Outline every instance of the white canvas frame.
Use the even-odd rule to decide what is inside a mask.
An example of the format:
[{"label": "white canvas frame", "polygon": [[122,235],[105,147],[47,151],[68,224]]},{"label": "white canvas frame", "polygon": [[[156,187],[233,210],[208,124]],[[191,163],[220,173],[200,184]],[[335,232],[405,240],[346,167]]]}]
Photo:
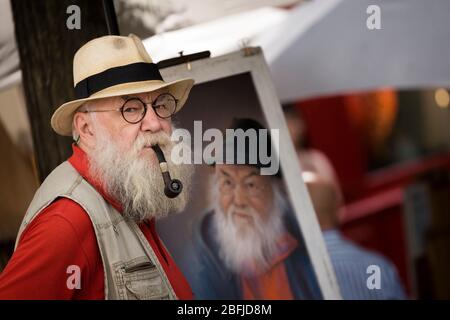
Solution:
[{"label": "white canvas frame", "polygon": [[336,278],[321,232],[315,213],[304,182],[302,178],[300,165],[288,132],[287,126],[275,88],[272,81],[267,63],[260,48],[247,48],[240,51],[217,57],[199,60],[162,69],[161,73],[166,82],[184,78],[193,78],[197,84],[212,81],[231,76],[249,72],[251,76],[264,115],[269,128],[280,128],[279,137],[283,144],[283,152],[280,156],[280,162],[288,192],[301,231],[324,299],[341,299],[339,288]]}]

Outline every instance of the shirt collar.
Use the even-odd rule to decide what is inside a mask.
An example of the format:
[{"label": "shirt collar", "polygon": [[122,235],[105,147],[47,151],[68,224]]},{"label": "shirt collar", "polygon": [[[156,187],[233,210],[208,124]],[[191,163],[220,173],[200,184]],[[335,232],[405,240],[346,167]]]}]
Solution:
[{"label": "shirt collar", "polygon": [[86,153],[80,148],[76,145],[72,143],[72,148],[73,152],[72,156],[68,160],[69,162],[86,181],[90,184],[101,194],[103,198],[107,200],[118,212],[122,213],[122,207],[120,203],[115,199],[106,193],[100,181],[97,180],[92,177],[89,171],[89,160]]}]

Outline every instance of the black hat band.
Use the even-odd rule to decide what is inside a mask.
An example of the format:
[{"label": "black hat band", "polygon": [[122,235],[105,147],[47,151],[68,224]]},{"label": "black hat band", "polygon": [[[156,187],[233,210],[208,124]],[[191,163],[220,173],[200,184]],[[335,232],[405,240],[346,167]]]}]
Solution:
[{"label": "black hat band", "polygon": [[139,62],[122,66],[111,68],[82,80],[75,87],[75,93],[76,99],[82,99],[90,97],[93,94],[99,91],[112,86],[124,83],[137,82],[141,81],[156,80],[164,81],[156,64],[152,63]]}]

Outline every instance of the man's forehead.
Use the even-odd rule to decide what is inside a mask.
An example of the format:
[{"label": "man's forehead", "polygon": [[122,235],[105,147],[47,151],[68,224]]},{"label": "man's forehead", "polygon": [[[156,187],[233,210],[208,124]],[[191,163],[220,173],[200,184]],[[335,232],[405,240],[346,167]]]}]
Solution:
[{"label": "man's forehead", "polygon": [[258,168],[252,166],[244,165],[237,165],[220,164],[216,165],[216,172],[218,172],[223,175],[229,176],[235,178],[244,178],[252,176],[260,176],[260,172],[259,172]]}]

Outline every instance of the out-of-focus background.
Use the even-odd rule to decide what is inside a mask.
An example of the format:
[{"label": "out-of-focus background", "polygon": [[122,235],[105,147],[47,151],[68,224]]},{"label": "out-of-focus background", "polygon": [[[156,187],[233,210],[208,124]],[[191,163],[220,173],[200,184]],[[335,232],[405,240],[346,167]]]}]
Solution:
[{"label": "out-of-focus background", "polygon": [[[421,299],[450,299],[450,123],[450,45],[447,38],[450,33],[449,2],[442,0],[418,1],[389,0],[367,1],[337,0],[286,1],[280,0],[114,0],[114,12],[108,11],[107,1],[40,1],[0,0],[0,271],[8,261],[19,225],[29,203],[42,178],[69,150],[71,140],[55,138],[47,121],[56,105],[71,98],[63,95],[71,90],[71,60],[75,49],[90,38],[112,31],[107,18],[115,15],[120,35],[134,33],[141,37],[155,62],[207,50],[216,56],[251,46],[262,46],[288,123],[294,128],[292,137],[300,154],[302,150],[317,150],[326,157],[334,169],[344,199],[339,215],[340,229],[345,236],[361,246],[379,253],[394,262],[409,297]],[[81,8],[81,30],[68,30],[64,24],[70,14],[65,11],[72,2]]]}]

